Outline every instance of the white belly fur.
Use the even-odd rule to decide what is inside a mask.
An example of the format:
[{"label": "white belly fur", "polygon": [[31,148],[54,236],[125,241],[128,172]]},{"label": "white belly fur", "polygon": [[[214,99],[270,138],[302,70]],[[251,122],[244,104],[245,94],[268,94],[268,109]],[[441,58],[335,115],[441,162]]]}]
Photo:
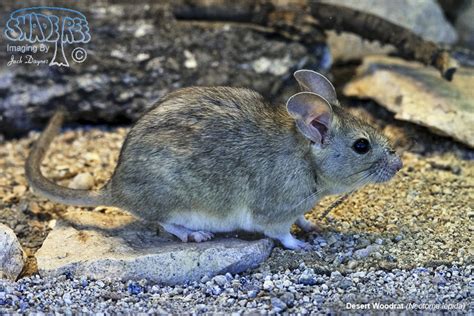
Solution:
[{"label": "white belly fur", "polygon": [[199,230],[211,232],[229,232],[237,230],[254,231],[260,231],[254,223],[252,214],[245,208],[239,208],[232,212],[226,217],[218,217],[212,216],[205,211],[201,212],[196,211],[184,212],[173,216],[168,222],[169,223],[179,225],[192,230]]}]

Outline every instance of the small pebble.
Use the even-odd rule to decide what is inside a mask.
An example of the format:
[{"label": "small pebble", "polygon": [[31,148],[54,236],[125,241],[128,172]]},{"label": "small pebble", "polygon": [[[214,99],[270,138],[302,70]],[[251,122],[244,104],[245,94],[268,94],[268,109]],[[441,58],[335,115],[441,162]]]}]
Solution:
[{"label": "small pebble", "polygon": [[338,283],[338,287],[342,289],[347,289],[353,285],[353,282],[349,279],[345,278]]},{"label": "small pebble", "polygon": [[298,282],[299,283],[305,285],[310,285],[308,286],[315,285],[317,283],[315,277],[311,275],[305,274],[303,274],[299,277]]},{"label": "small pebble", "polygon": [[285,292],[284,294],[280,296],[280,298],[286,305],[291,307],[293,304],[295,300],[295,297],[293,293],[289,292]]},{"label": "small pebble", "polygon": [[399,241],[403,240],[403,235],[398,235],[396,236],[395,236],[393,240],[395,241],[393,242],[401,242]]},{"label": "small pebble", "polygon": [[274,286],[274,283],[272,281],[268,280],[264,281],[263,285],[263,289],[268,290],[272,290]]},{"label": "small pebble", "polygon": [[285,310],[287,309],[287,305],[280,299],[275,297],[272,297],[271,300],[271,304],[273,308],[276,312],[280,312]]},{"label": "small pebble", "polygon": [[213,278],[214,282],[220,286],[224,286],[227,282],[227,278],[223,275],[218,275]]},{"label": "small pebble", "polygon": [[94,180],[92,176],[88,173],[80,173],[75,176],[71,182],[70,182],[68,187],[72,189],[79,189],[88,190],[92,188],[94,184]]}]

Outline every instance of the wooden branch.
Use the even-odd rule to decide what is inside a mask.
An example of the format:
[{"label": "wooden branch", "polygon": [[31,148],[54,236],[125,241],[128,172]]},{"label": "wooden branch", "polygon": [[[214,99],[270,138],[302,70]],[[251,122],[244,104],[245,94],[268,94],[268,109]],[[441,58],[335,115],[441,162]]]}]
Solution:
[{"label": "wooden branch", "polygon": [[261,24],[266,25],[267,18],[270,12],[274,11],[274,7],[271,1],[263,0],[242,0],[238,1],[218,0],[175,0],[170,3],[171,7],[176,18],[180,19],[195,20],[224,21],[241,22]]},{"label": "wooden branch", "polygon": [[[325,39],[321,36],[322,30],[334,30],[354,33],[368,40],[376,40],[384,44],[391,44],[396,47],[401,57],[411,60],[415,60],[434,67],[440,71],[442,77],[450,81],[456,69],[457,64],[447,51],[430,41],[425,41],[421,37],[406,29],[377,16],[345,7],[323,3],[318,1],[304,0],[281,1],[275,0],[243,0],[239,1],[217,0],[178,0],[173,2],[172,9],[175,16],[180,19],[244,22],[274,27],[279,32],[286,36],[290,33],[299,32],[305,33],[304,36],[297,36],[297,38],[307,37],[319,40]],[[317,26],[316,30],[309,25],[315,22]],[[307,16],[314,18],[311,23]],[[307,38],[306,42],[312,42]]]},{"label": "wooden branch", "polygon": [[347,8],[318,2],[310,2],[309,6],[312,14],[322,28],[349,32],[354,33],[368,40],[376,40],[385,44],[392,44],[398,51],[401,56],[407,59],[418,61],[426,65],[430,65],[439,70],[443,78],[451,81],[456,68],[456,62],[451,57],[448,51],[441,49],[438,45],[433,42],[424,40],[419,36],[404,28],[377,16]]}]

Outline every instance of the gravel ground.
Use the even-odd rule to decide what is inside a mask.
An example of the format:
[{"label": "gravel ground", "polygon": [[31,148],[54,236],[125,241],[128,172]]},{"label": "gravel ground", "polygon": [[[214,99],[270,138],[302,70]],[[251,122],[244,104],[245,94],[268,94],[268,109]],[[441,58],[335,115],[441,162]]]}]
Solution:
[{"label": "gravel ground", "polygon": [[[387,185],[368,186],[352,195],[323,220],[319,220],[320,213],[335,199],[329,196],[307,217],[320,225],[320,233],[306,235],[295,229],[295,234],[313,244],[310,252],[296,252],[276,247],[270,258],[256,270],[237,276],[226,275],[180,287],[162,287],[144,282],[126,283],[115,280],[71,280],[66,276],[62,279],[42,279],[37,276],[34,254],[41,245],[55,219],[61,216],[68,208],[34,196],[28,189],[24,178],[23,165],[28,149],[39,134],[35,132],[21,139],[0,143],[0,221],[14,229],[29,257],[23,276],[17,283],[0,282],[0,312],[29,311],[55,312],[80,311],[100,312],[137,311],[176,312],[287,311],[293,313],[326,312],[349,307],[345,304],[388,303],[446,304],[409,306],[391,305],[380,308],[411,308],[423,311],[439,309],[473,311],[472,293],[474,288],[472,273],[473,255],[472,230],[474,173],[473,152],[447,139],[434,136],[425,130],[408,124],[382,121],[378,115],[369,118],[395,140],[398,148],[403,151],[404,169]],[[59,183],[67,186],[77,174],[86,173],[93,175],[92,187],[100,187],[110,177],[127,129],[82,128],[66,131],[58,137],[43,165],[45,174]],[[352,108],[356,114],[368,115],[364,108]],[[417,139],[416,143],[409,147],[410,139]],[[103,211],[102,207],[90,211]]]},{"label": "gravel ground", "polygon": [[109,279],[94,281],[86,278],[78,279],[69,279],[65,276],[55,279],[43,279],[37,276],[25,278],[16,283],[0,283],[0,312],[58,312],[62,313],[81,312],[103,312],[114,313],[121,312],[176,313],[237,312],[253,313],[280,312],[285,311],[304,314],[319,312],[331,312],[343,309],[351,309],[360,306],[365,309],[392,310],[408,309],[420,312],[436,312],[441,310],[455,312],[466,312],[472,309],[472,267],[452,267],[440,266],[436,268],[386,271],[372,269],[367,272],[357,272],[345,275],[335,271],[329,275],[316,273],[302,262],[297,269],[282,271],[274,274],[260,269],[249,275],[221,275],[183,286],[165,287],[149,284],[145,281],[124,283],[118,280]]}]

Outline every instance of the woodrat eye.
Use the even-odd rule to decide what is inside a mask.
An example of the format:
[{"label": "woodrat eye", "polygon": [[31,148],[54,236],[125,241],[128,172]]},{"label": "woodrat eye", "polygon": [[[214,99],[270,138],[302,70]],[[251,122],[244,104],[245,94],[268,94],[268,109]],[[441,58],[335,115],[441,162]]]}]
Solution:
[{"label": "woodrat eye", "polygon": [[352,147],[354,151],[358,154],[365,154],[371,149],[370,144],[368,140],[364,138],[360,138],[355,141]]}]

